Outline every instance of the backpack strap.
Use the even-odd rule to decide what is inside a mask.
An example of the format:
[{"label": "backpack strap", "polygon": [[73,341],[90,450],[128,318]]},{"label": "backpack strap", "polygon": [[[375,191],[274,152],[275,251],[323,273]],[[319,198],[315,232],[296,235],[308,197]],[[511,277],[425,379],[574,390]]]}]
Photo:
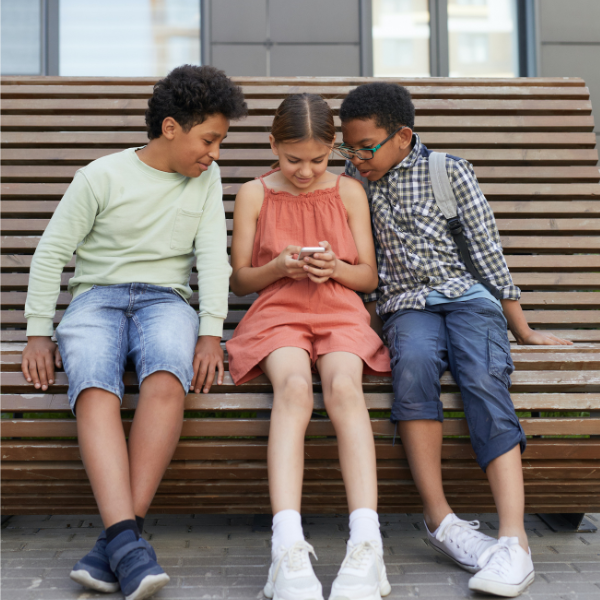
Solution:
[{"label": "backpack strap", "polygon": [[457,202],[449,180],[446,168],[446,153],[431,152],[429,156],[429,165],[430,177],[435,200],[437,205],[447,221],[449,230],[459,250],[461,258],[469,273],[491,293],[494,298],[501,300],[502,296],[501,292],[481,275],[476,268],[471,258],[468,246],[457,212]]}]

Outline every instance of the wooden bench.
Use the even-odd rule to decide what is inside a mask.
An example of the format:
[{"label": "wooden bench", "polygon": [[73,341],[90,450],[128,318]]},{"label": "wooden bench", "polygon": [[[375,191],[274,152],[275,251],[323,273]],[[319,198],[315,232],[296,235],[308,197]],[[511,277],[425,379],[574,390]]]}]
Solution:
[{"label": "wooden bench", "polygon": [[[509,267],[523,292],[522,301],[529,323],[574,340],[574,347],[512,347],[516,367],[511,393],[530,443],[523,458],[527,512],[579,514],[600,509],[600,184],[589,92],[581,78],[549,79],[426,79],[398,81],[409,88],[416,104],[416,128],[426,145],[470,160],[496,216]],[[97,509],[78,453],[75,422],[68,413],[66,375],[60,372],[48,393],[36,393],[20,374],[20,352],[26,340],[23,312],[31,258],[40,236],[77,169],[98,157],[147,142],[143,115],[154,80],[38,77],[5,77],[2,81],[2,382],[2,512],[6,514],[93,513]],[[272,392],[264,375],[236,389],[229,376],[208,395],[187,395],[182,439],[150,510],[160,513],[270,513],[265,456]],[[250,117],[232,125],[220,159],[229,228],[236,193],[243,182],[268,170],[273,158],[268,146],[268,132],[274,110],[285,95],[306,90],[320,93],[337,110],[345,94],[365,78],[237,78],[249,102]],[[458,391],[449,373],[442,377],[444,409],[452,414],[444,423],[443,475],[450,504],[459,512],[495,511],[488,484],[474,460]],[[376,439],[381,512],[421,512],[421,506],[400,442],[392,447],[388,417],[393,395],[389,378],[364,377],[364,388]],[[307,432],[303,511],[325,513],[347,511],[333,428],[327,419],[316,413]],[[228,339],[255,297],[231,297],[224,338]],[[129,427],[136,401],[136,374],[127,373],[123,413],[125,430]],[[71,299],[65,288],[75,266],[72,260],[63,273],[56,320],[57,324]],[[323,410],[322,396],[317,393],[315,410]],[[339,172],[344,164],[336,158],[331,167]]]}]

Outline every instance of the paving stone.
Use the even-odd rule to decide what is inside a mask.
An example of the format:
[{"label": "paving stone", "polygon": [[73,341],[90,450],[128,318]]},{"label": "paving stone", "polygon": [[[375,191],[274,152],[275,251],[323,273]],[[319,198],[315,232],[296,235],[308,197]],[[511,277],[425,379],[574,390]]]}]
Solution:
[{"label": "paving stone", "polygon": [[[154,596],[156,600],[183,600],[202,598],[224,600],[263,600],[262,591],[270,562],[270,530],[253,531],[254,515],[152,515],[147,518],[144,530],[156,549],[161,563],[173,579],[167,586]],[[120,593],[105,595],[86,590],[70,580],[68,574],[73,565],[93,544],[102,527],[97,515],[13,517],[2,531],[2,600],[50,600],[123,599]],[[421,514],[380,515],[384,539],[385,558],[392,589],[390,600],[418,597],[422,600],[448,598],[484,598],[468,592],[468,581],[471,575],[432,551],[426,544]],[[597,600],[600,596],[600,534],[554,534],[536,515],[527,515],[526,521],[538,577],[521,600]],[[327,598],[345,552],[345,542],[348,536],[348,515],[305,515],[303,526],[320,559],[314,566]],[[459,515],[468,520],[479,520],[484,531],[497,536],[498,515]],[[600,522],[600,515],[591,515]]]}]

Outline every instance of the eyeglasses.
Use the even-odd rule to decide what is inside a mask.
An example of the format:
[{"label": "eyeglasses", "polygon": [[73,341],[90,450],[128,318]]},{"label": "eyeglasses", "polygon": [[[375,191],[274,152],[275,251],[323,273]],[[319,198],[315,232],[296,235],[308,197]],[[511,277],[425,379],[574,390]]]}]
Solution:
[{"label": "eyeglasses", "polygon": [[371,148],[363,148],[355,150],[349,146],[347,146],[342,143],[334,146],[334,150],[344,157],[351,160],[355,157],[361,160],[369,160],[373,158],[376,151],[382,147],[386,143],[400,131],[408,127],[402,126],[391,134],[375,147]]}]

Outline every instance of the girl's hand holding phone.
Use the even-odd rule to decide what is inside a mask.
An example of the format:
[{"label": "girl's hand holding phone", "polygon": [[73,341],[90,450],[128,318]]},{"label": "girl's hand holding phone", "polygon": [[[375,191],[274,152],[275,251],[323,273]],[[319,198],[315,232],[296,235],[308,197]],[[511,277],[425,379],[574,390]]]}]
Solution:
[{"label": "girl's hand holding phone", "polygon": [[297,257],[301,250],[301,246],[296,246],[290,245],[285,248],[275,260],[276,267],[282,278],[287,277],[296,280],[304,279],[311,276],[304,270],[304,263],[297,260]]},{"label": "girl's hand holding phone", "polygon": [[337,258],[328,241],[323,241],[318,244],[323,247],[323,253],[316,253],[309,257],[305,257],[303,260],[305,264],[302,267],[310,280],[316,283],[324,283],[334,274],[337,264]]}]

